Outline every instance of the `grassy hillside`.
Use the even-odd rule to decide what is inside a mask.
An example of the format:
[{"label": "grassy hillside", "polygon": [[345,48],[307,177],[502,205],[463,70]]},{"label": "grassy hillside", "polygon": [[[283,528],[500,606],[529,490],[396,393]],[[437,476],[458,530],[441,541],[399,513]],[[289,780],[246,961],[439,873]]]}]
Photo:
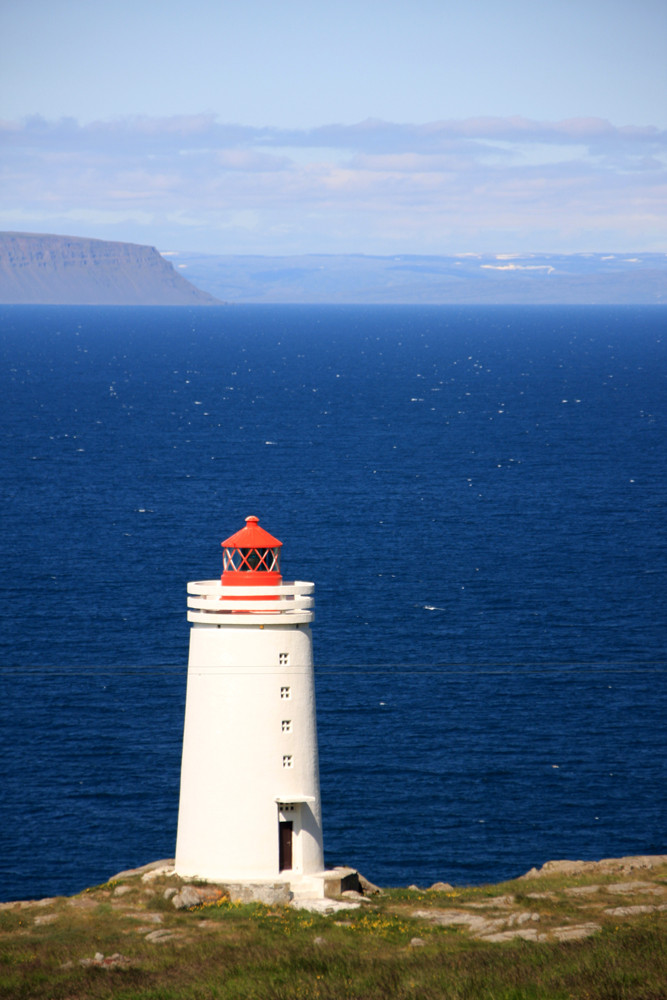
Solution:
[{"label": "grassy hillside", "polygon": [[667,864],[650,867],[618,868],[589,865],[576,874],[547,869],[501,885],[457,889],[440,884],[428,889],[396,889],[362,897],[355,893],[338,900],[353,908],[322,914],[281,906],[233,903],[222,889],[207,887],[204,901],[184,910],[172,905],[181,880],[162,871],[130,873],[73,897],[0,905],[0,994],[3,998],[153,1000],[260,998],[267,1000],[331,1000],[335,998],[429,1000],[663,1000],[667,995]]}]

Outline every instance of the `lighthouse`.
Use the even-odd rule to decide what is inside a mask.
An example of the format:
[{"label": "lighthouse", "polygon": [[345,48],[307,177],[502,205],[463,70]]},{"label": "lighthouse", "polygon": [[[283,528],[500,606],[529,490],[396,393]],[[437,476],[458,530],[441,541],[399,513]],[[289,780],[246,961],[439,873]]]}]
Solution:
[{"label": "lighthouse", "polygon": [[188,582],[188,620],[191,625],[175,869],[178,874],[213,881],[304,880],[324,870],[311,629],[314,585],[305,581],[284,582],[280,572],[281,543],[260,526],[257,517],[250,516],[243,528],[224,541],[222,579]]}]

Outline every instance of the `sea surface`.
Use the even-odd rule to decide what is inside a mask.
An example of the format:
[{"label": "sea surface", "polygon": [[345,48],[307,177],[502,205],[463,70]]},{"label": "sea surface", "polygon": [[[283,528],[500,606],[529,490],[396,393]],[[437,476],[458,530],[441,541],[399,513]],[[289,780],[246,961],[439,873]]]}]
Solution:
[{"label": "sea surface", "polygon": [[353,865],[378,884],[480,883],[513,877],[548,860],[666,852],[667,307],[349,307],[229,306],[214,309],[0,307],[0,554],[0,900],[72,893],[125,869],[174,854],[187,655],[186,582],[221,573],[221,542],[253,514],[283,542],[283,576],[316,581],[315,656],[326,861]]}]

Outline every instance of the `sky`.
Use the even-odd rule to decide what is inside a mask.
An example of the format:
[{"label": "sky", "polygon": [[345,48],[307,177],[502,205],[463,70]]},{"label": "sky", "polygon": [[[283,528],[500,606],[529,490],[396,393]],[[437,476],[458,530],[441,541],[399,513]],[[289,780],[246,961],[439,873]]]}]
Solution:
[{"label": "sky", "polygon": [[667,251],[667,4],[662,0],[423,0],[178,0],[0,0],[0,229],[85,236],[152,244],[164,251],[252,254],[357,253],[389,255],[495,252]]}]

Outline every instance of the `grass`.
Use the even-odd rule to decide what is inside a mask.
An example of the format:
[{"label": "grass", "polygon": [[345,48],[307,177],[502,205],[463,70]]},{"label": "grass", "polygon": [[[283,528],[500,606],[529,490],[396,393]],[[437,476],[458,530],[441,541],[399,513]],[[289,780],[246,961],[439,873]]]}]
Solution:
[{"label": "grass", "polygon": [[[285,907],[234,904],[225,899],[179,912],[163,894],[176,880],[164,876],[145,884],[137,874],[123,879],[123,896],[113,882],[73,897],[28,904],[5,904],[0,910],[0,995],[7,1000],[338,1000],[608,1000],[667,1000],[667,911],[613,915],[605,911],[618,907],[667,902],[667,866],[639,875],[643,885],[621,891],[606,888],[630,877],[616,875],[522,880],[497,886],[462,888],[450,892],[387,890],[360,908],[325,916]],[[540,915],[520,926],[538,927],[542,940],[482,941],[468,925],[436,922],[456,910],[509,925],[523,913]],[[555,931],[593,922],[601,928],[586,938],[565,941],[554,939]],[[123,956],[105,965],[87,963],[97,954]],[[573,894],[571,890],[593,884],[599,887],[589,893]]]}]

